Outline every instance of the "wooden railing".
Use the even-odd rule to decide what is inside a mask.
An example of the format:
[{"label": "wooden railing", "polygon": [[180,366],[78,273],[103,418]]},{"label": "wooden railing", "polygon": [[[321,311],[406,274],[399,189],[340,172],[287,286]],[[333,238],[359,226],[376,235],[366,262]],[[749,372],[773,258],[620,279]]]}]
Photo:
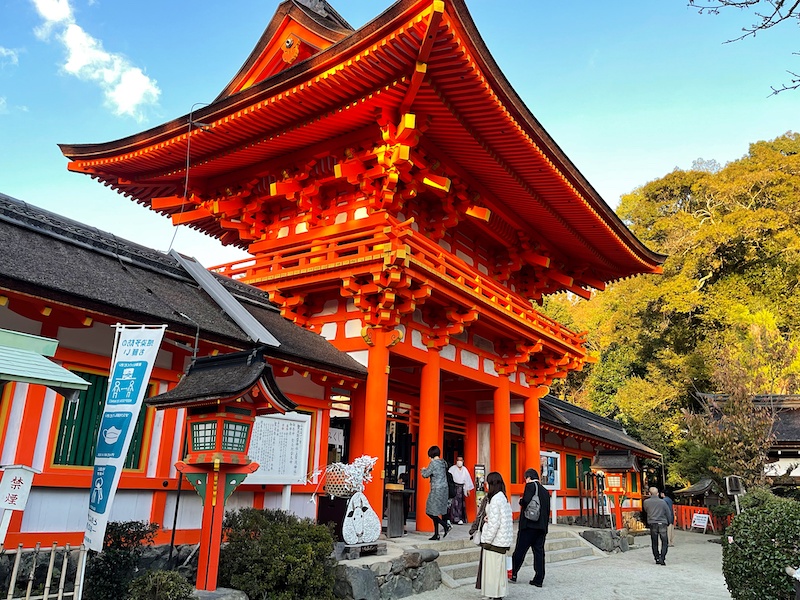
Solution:
[{"label": "wooden railing", "polygon": [[397,244],[399,237],[408,248],[411,261],[444,283],[466,292],[477,300],[491,304],[551,337],[559,340],[582,354],[583,339],[552,319],[532,309],[529,301],[446,252],[441,246],[409,229],[394,229],[388,226],[384,216],[362,219],[354,227],[330,226],[287,239],[285,246],[261,256],[212,267],[212,271],[236,279],[243,279],[256,286],[273,280],[296,277],[308,277],[315,273],[342,269],[355,270],[357,264],[366,264],[383,260],[384,253]]},{"label": "wooden railing", "polygon": [[[33,600],[63,599],[80,600],[82,595],[81,581],[86,553],[85,547],[71,548],[69,544],[60,548],[55,542],[49,549],[43,549],[38,542],[34,548],[23,548],[22,544],[12,550],[0,545],[0,559],[7,556],[14,557],[7,591],[6,600],[14,600],[18,599]],[[74,569],[69,558],[77,552],[77,563]],[[47,566],[45,575],[40,571]]]}]

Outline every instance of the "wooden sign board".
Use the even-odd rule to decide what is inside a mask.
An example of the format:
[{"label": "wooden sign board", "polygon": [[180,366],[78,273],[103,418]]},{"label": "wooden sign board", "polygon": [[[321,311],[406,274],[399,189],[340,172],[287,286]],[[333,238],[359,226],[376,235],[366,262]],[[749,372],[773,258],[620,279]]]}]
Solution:
[{"label": "wooden sign board", "polygon": [[716,532],[714,526],[709,514],[699,513],[695,513],[693,516],[690,529],[698,528],[702,528],[704,534],[710,524],[712,531]]}]

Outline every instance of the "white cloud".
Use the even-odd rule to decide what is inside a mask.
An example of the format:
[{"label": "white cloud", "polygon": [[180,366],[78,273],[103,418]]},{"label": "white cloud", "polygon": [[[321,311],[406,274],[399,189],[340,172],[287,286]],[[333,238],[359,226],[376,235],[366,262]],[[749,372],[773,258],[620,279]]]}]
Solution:
[{"label": "white cloud", "polygon": [[0,115],[8,113],[6,97],[0,97]]},{"label": "white cloud", "polygon": [[8,64],[13,65],[18,65],[18,55],[17,51],[0,46],[0,68]]},{"label": "white cloud", "polygon": [[157,83],[122,55],[108,52],[104,49],[101,41],[93,37],[76,23],[68,0],[31,0],[44,22],[35,32],[40,38],[47,39],[55,32],[55,36],[63,45],[66,51],[66,60],[63,66],[64,71],[85,81],[91,81],[98,85],[104,95],[106,103],[115,114],[132,116],[139,120],[143,120],[143,108],[157,103],[160,93]]}]

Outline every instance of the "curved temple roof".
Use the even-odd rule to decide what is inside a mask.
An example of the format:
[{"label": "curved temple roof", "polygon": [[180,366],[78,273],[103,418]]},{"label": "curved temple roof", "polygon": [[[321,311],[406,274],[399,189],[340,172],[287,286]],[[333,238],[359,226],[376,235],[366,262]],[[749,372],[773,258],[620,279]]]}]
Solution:
[{"label": "curved temple roof", "polygon": [[[221,198],[230,184],[259,180],[279,171],[287,157],[329,155],[337,144],[377,126],[379,116],[413,114],[425,122],[420,146],[430,154],[447,158],[449,168],[481,195],[481,202],[493,213],[486,227],[501,235],[520,229],[560,254],[566,262],[586,269],[585,283],[594,287],[639,273],[658,273],[664,257],[649,250],[633,235],[556,144],[517,95],[490,54],[462,0],[401,0],[355,32],[324,1],[288,0],[282,3],[250,57],[212,105],[157,127],[117,141],[98,144],[60,146],[73,171],[86,173],[137,201],[169,216],[183,211],[182,204],[155,203],[154,198],[183,197],[187,158],[193,188],[205,190],[208,198]],[[190,225],[230,242],[217,218],[203,211]],[[235,239],[234,243],[246,249],[249,242]]]}]

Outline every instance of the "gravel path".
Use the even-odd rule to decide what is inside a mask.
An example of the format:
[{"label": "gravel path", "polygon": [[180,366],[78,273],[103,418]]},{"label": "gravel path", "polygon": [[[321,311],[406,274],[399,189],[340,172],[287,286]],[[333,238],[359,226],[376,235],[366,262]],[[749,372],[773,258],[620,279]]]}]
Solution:
[{"label": "gravel path", "polygon": [[[665,566],[655,565],[649,545],[649,537],[638,537],[636,541],[646,545],[624,553],[619,553],[600,558],[568,563],[548,563],[544,588],[534,588],[527,583],[534,575],[529,565],[520,570],[518,583],[509,585],[507,599],[566,600],[589,600],[667,598],[714,600],[730,600],[721,569],[721,545],[709,542],[712,536],[676,530],[675,535],[676,546],[669,549]],[[473,586],[463,586],[457,589],[449,589],[443,586],[437,590],[413,596],[413,600],[481,600],[481,594]]]}]

